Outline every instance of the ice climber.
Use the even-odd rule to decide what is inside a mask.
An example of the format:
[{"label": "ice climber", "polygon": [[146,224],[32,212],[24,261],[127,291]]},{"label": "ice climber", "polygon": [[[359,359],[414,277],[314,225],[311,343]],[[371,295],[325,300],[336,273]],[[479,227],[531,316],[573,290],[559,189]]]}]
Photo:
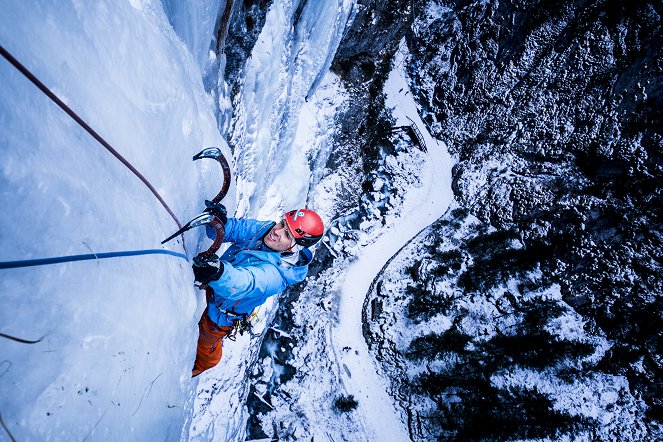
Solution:
[{"label": "ice climber", "polygon": [[244,324],[255,308],[263,304],[269,297],[280,293],[288,286],[303,281],[307,274],[313,253],[307,248],[313,245],[322,237],[324,230],[323,222],[319,215],[308,209],[293,210],[286,213],[280,222],[227,218],[224,207],[215,214],[225,225],[224,242],[233,243],[221,257],[219,268],[206,264],[193,266],[195,277],[207,291],[207,307],[199,322],[199,335],[196,358],[192,372],[192,378],[217,365],[222,356],[222,340]]}]

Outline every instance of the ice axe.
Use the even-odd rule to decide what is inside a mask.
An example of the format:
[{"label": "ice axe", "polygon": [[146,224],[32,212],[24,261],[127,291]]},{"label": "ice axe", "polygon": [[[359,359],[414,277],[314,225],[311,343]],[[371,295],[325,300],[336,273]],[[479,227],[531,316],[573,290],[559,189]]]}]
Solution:
[{"label": "ice axe", "polygon": [[229,164],[219,148],[213,147],[205,149],[193,156],[193,161],[205,158],[211,158],[217,160],[223,171],[223,184],[218,194],[210,201],[206,200],[205,203],[207,207],[203,212],[192,219],[176,232],[161,242],[163,244],[191,229],[197,227],[204,225],[209,225],[215,229],[216,235],[212,245],[205,251],[198,254],[194,259],[194,263],[200,265],[207,262],[219,260],[216,252],[220,247],[223,242],[225,231],[224,222],[220,219],[221,211],[221,206],[220,202],[226,195],[229,189],[231,181],[231,174]]}]

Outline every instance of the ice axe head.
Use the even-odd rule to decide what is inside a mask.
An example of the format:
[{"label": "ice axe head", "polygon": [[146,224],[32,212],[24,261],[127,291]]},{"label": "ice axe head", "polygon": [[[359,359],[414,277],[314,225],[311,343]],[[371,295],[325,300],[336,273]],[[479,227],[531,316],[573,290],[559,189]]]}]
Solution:
[{"label": "ice axe head", "polygon": [[203,158],[210,158],[217,159],[222,156],[222,153],[220,149],[216,147],[211,147],[203,150],[194,156],[193,157],[193,161]]},{"label": "ice axe head", "polygon": [[199,159],[206,158],[215,159],[220,165],[223,171],[223,184],[219,193],[210,201],[213,203],[219,203],[225,196],[229,189],[231,181],[231,174],[230,167],[221,150],[217,146],[204,149],[193,157],[194,161]]}]

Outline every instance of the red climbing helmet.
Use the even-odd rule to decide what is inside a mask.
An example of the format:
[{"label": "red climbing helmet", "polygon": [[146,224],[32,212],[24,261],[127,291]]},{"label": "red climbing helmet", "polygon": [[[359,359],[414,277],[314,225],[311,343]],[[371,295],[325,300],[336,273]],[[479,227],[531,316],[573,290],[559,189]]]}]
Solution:
[{"label": "red climbing helmet", "polygon": [[320,240],[324,232],[324,225],[320,216],[312,210],[302,209],[293,210],[288,212],[284,215],[284,220],[295,239],[295,243],[302,246],[307,247],[311,246]]}]

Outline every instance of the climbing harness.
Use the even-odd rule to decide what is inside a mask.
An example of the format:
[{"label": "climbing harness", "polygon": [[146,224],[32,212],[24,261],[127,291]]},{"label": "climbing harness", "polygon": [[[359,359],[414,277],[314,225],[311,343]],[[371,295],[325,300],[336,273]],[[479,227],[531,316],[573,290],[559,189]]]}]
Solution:
[{"label": "climbing harness", "polygon": [[245,333],[249,333],[250,337],[253,338],[257,337],[261,334],[253,332],[253,322],[258,316],[259,308],[248,314],[241,314],[230,311],[219,310],[223,313],[230,319],[234,317],[233,327],[230,333],[227,337],[230,340],[235,341],[238,333],[242,335]]},{"label": "climbing harness", "polygon": [[[232,308],[228,310],[219,309],[220,312],[225,315],[227,320],[233,324],[231,329],[226,338],[235,341],[238,332],[241,336],[246,332],[248,332],[252,338],[259,336],[259,333],[253,333],[253,321],[257,318],[260,308],[259,306],[249,314],[235,312]],[[205,291],[207,303],[213,302],[214,296],[214,291],[208,284],[198,284],[198,288]]]}]

